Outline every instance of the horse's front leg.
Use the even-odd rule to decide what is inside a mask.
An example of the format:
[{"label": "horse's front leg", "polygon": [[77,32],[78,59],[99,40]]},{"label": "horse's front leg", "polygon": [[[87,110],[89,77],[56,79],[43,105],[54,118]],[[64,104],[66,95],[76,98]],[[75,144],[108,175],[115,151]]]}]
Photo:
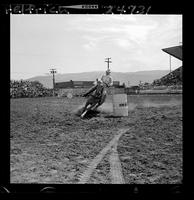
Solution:
[{"label": "horse's front leg", "polygon": [[94,103],[90,106],[91,107],[87,109],[90,110],[94,110],[96,107],[97,105],[98,107],[98,103]]},{"label": "horse's front leg", "polygon": [[92,110],[94,110],[94,111],[99,107],[99,103],[97,103],[93,106]]},{"label": "horse's front leg", "polygon": [[82,113],[85,112],[89,104],[88,100],[83,108]]},{"label": "horse's front leg", "polygon": [[[81,117],[83,117],[90,108],[91,106],[88,105],[91,105],[91,102],[93,102],[91,100],[92,100],[91,97],[90,97],[87,99],[87,101],[82,111]],[[89,107],[88,107],[89,106]]]}]

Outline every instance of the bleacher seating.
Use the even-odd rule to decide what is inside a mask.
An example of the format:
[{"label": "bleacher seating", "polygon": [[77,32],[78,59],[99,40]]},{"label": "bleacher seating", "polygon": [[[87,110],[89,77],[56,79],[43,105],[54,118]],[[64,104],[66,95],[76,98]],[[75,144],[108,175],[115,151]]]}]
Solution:
[{"label": "bleacher seating", "polygon": [[182,67],[180,67],[170,73],[159,79],[155,80],[154,80],[152,85],[157,86],[169,86],[182,85]]}]

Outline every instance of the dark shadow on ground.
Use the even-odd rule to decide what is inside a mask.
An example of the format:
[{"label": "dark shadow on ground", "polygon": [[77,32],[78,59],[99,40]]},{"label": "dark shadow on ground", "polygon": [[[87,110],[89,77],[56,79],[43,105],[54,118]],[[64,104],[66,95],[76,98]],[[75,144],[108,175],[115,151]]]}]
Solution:
[{"label": "dark shadow on ground", "polygon": [[[101,112],[97,110],[95,111],[91,110],[87,112],[83,118],[84,119],[90,119],[94,117],[97,117],[100,113]],[[81,116],[83,109],[84,108],[80,109],[79,109],[76,114],[77,116],[81,117]]]},{"label": "dark shadow on ground", "polygon": [[118,116],[110,115],[106,115],[108,116],[104,116],[104,118],[121,118],[123,116]]},{"label": "dark shadow on ground", "polygon": [[97,115],[100,114],[100,111],[96,110],[96,111],[91,110],[87,112],[84,117],[86,119],[90,119],[94,117],[95,117],[99,116]]},{"label": "dark shadow on ground", "polygon": [[[106,118],[120,118],[123,116],[113,116],[115,115],[105,113],[101,111],[97,110],[93,111],[95,110],[89,110],[85,115],[83,118],[84,119],[90,119],[94,117],[97,117],[101,114],[99,113],[103,114],[103,117]],[[81,117],[81,116],[83,109],[84,108],[79,109],[75,114],[77,116]],[[106,115],[104,117],[104,114],[108,114]]]}]

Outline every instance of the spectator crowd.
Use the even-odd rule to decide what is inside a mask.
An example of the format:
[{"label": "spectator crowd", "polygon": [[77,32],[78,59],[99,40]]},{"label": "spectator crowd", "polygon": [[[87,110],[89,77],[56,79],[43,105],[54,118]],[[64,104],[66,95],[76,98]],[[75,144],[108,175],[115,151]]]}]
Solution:
[{"label": "spectator crowd", "polygon": [[153,81],[153,85],[158,86],[162,85],[169,86],[182,85],[182,67],[179,67],[179,68],[168,74],[160,79],[155,80]]},{"label": "spectator crowd", "polygon": [[20,80],[21,81],[11,80],[10,83],[10,97],[13,98],[18,98],[31,97],[29,98],[36,97],[40,97],[51,96],[53,95],[52,90],[52,89],[45,88],[40,82],[36,81],[26,81]]}]

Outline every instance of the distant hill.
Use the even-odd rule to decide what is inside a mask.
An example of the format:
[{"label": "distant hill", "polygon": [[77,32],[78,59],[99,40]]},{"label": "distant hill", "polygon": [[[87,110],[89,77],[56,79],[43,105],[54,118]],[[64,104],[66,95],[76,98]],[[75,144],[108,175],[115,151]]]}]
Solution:
[{"label": "distant hill", "polygon": [[[130,86],[139,84],[139,81],[151,83],[155,80],[160,78],[164,76],[169,73],[169,70],[154,70],[150,71],[146,71],[130,72],[112,72],[111,74],[113,78],[113,80],[118,81],[120,81],[120,85],[121,84],[125,83],[128,87],[128,83],[130,83]],[[74,73],[62,74],[56,74],[55,78],[55,82],[63,82],[72,80],[75,81],[95,81],[97,77],[98,78],[99,78],[105,73],[102,71],[95,71],[93,72]],[[51,75],[49,76],[38,76],[27,79],[25,80],[32,81],[38,81],[48,88],[52,88],[52,77]]]}]

